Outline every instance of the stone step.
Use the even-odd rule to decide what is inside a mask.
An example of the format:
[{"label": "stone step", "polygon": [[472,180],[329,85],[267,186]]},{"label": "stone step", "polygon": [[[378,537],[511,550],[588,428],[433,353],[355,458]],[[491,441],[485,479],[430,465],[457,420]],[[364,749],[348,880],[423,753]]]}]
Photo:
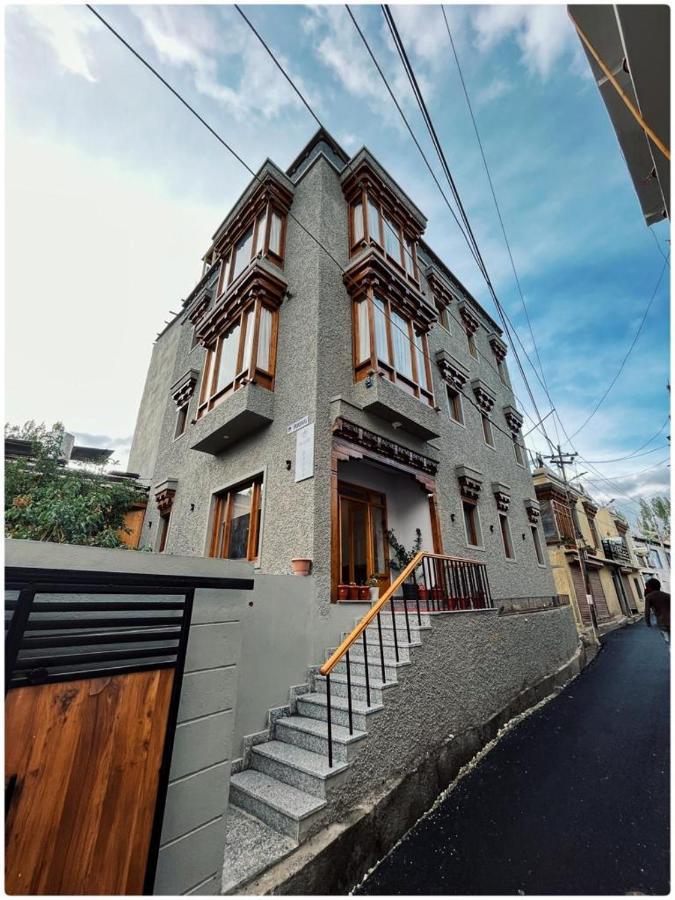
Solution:
[{"label": "stone step", "polygon": [[[422,642],[417,634],[411,629],[410,641],[408,640],[407,633],[404,628],[403,633],[397,633],[395,642],[393,628],[389,631],[382,630],[382,644],[385,657],[389,655],[395,657],[395,649],[397,645],[399,649],[415,646],[421,646]],[[376,629],[372,634],[368,628],[366,631],[366,644],[369,650],[376,648],[379,654],[379,635]],[[360,635],[353,644],[354,649],[359,648],[363,651],[363,639]],[[342,637],[344,640],[349,634],[349,632],[343,632]]]},{"label": "stone step", "polygon": [[[401,667],[409,665],[409,662],[397,662],[391,659],[385,659],[385,680],[395,682],[398,680],[398,671]],[[377,657],[369,655],[368,660],[368,669],[370,677],[382,677],[382,672],[381,661],[378,653]],[[351,674],[363,677],[365,678],[365,663],[363,659],[356,660],[352,658],[350,653],[350,664]],[[334,666],[333,673],[346,674],[346,662],[344,658]]]},{"label": "stone step", "polygon": [[[397,685],[396,681],[381,682],[381,668],[374,674],[369,663],[369,675],[370,697],[371,703],[379,704],[384,701],[383,693]],[[331,695],[338,697],[347,697],[347,675],[334,670],[331,674]],[[351,681],[352,698],[365,703],[367,699],[366,682],[365,677],[361,675],[355,675],[351,672]],[[326,694],[326,678],[317,673],[314,677],[314,690]]]},{"label": "stone step", "polygon": [[296,841],[270,827],[258,818],[245,812],[233,803],[229,803],[226,817],[222,894],[235,893],[237,888],[293,852],[297,846]]},{"label": "stone step", "polygon": [[325,801],[271,777],[264,773],[253,769],[248,769],[230,776],[230,799],[239,808],[254,815],[276,830],[298,841],[302,841],[310,826],[314,816],[327,805]]},{"label": "stone step", "polygon": [[[313,718],[297,715],[277,719],[275,725],[276,739],[285,743],[289,743],[318,754],[328,756],[327,722]],[[357,748],[357,744],[367,736],[365,732],[357,731],[350,735],[348,729],[339,725],[332,725],[333,764],[348,762],[353,756]]]},{"label": "stone step", "polygon": [[[392,640],[391,645],[383,645],[385,664],[397,665],[396,652],[396,648]],[[363,645],[360,643],[352,645],[349,651],[351,662],[362,661],[364,657]],[[377,644],[373,641],[368,643],[368,659],[376,662],[381,663],[379,641]],[[404,647],[399,642],[398,649],[398,662],[408,663],[410,660],[410,652],[408,647]],[[332,653],[333,649],[329,651]]]},{"label": "stone step", "polygon": [[251,767],[291,786],[325,800],[329,783],[333,784],[340,780],[336,777],[347,770],[347,763],[334,763],[333,769],[329,767],[327,757],[304,749],[294,745],[275,740],[256,745],[252,748],[250,762]]},{"label": "stone step", "polygon": [[[432,628],[429,614],[422,612],[420,616],[422,623],[418,622],[416,606],[414,610],[409,604],[408,609],[408,620],[411,628],[427,630]],[[380,619],[383,628],[387,627],[393,629],[394,621],[392,617],[390,608],[388,606],[380,611]],[[406,620],[405,613],[396,611],[394,618],[398,629],[406,630]],[[371,627],[377,628],[377,621],[375,618]],[[355,620],[354,625],[356,626],[361,620],[360,618]]]},{"label": "stone step", "polygon": [[[307,717],[327,721],[327,693],[317,693],[303,694],[298,698],[297,705],[299,714]],[[364,703],[352,698],[352,726],[354,730],[367,731],[367,723],[368,717],[385,709],[382,704],[372,705],[368,708]],[[331,722],[347,728],[349,724],[349,703],[347,697],[331,696]]]}]

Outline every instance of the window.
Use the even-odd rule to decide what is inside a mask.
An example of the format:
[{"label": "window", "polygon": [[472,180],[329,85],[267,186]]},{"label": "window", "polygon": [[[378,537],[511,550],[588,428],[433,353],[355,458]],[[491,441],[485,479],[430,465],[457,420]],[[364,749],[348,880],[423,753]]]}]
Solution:
[{"label": "window", "polygon": [[515,559],[508,518],[505,514],[499,514],[499,518],[502,540],[505,556],[508,559]]},{"label": "window", "polygon": [[517,435],[514,434],[512,437],[515,457],[517,464],[524,467],[525,465],[525,459],[522,445],[519,440]]},{"label": "window", "polygon": [[537,526],[532,525],[531,528],[536,557],[538,565],[545,566],[545,561],[539,533]]},{"label": "window", "polygon": [[506,375],[506,371],[504,363],[501,359],[497,359],[497,369],[500,379],[503,384],[508,386],[508,383]]},{"label": "window", "polygon": [[465,500],[462,503],[467,545],[474,547],[481,547],[481,538],[480,525],[477,507],[475,503]]},{"label": "window", "polygon": [[574,542],[576,539],[576,531],[570,507],[567,503],[553,499],[552,498],[551,503],[554,514],[558,532],[562,539]]},{"label": "window", "polygon": [[588,522],[594,548],[600,548],[601,544],[593,516],[587,515]]},{"label": "window", "polygon": [[259,556],[260,531],[263,487],[262,476],[239,485],[215,497],[210,556],[219,558],[256,560]]},{"label": "window", "polygon": [[410,319],[397,311],[388,301],[375,296],[369,288],[367,296],[358,299],[354,304],[354,354],[355,376],[357,381],[366,377],[370,371],[383,371],[386,377],[408,393],[434,407],[432,378],[430,369],[427,336],[419,331]]},{"label": "window", "polygon": [[418,273],[416,247],[415,241],[407,235],[401,224],[383,208],[379,201],[363,191],[351,206],[351,253],[359,252],[365,244],[372,243],[383,249],[388,257],[414,282],[418,282]]},{"label": "window", "polygon": [[251,261],[259,255],[266,256],[278,264],[283,264],[283,249],[285,233],[285,218],[267,204],[257,216],[238,240],[223,253],[218,289],[219,296],[238,278]]},{"label": "window", "polygon": [[170,519],[170,514],[160,516],[158,551],[159,553],[165,552],[165,551]]},{"label": "window", "polygon": [[658,551],[651,549],[649,552],[648,561],[651,568],[659,569],[662,568],[661,561]]},{"label": "window", "polygon": [[187,423],[189,403],[187,402],[178,408],[174,438],[177,438],[185,432]]},{"label": "window", "polygon": [[460,424],[464,424],[461,396],[460,392],[449,386],[446,387],[450,418],[454,421]]},{"label": "window", "polygon": [[[216,406],[227,396],[252,380],[269,390],[273,389],[276,354],[277,311],[269,308],[257,299],[250,303],[218,337],[212,347],[207,350],[202,377],[197,419]],[[257,335],[257,351],[253,359]]]},{"label": "window", "polygon": [[640,599],[644,599],[644,597],[642,589],[640,582],[636,577],[634,580],[634,584],[637,591],[637,593]]},{"label": "window", "polygon": [[436,300],[435,304],[438,315],[438,319],[439,323],[445,330],[450,331],[449,318],[449,314],[446,306]]},{"label": "window", "polygon": [[482,423],[482,427],[485,443],[490,447],[494,448],[494,437],[493,433],[492,424],[488,416],[481,413]]},{"label": "window", "polygon": [[468,347],[470,355],[474,358],[478,358],[478,354],[475,342],[474,334],[470,331],[466,330]]}]

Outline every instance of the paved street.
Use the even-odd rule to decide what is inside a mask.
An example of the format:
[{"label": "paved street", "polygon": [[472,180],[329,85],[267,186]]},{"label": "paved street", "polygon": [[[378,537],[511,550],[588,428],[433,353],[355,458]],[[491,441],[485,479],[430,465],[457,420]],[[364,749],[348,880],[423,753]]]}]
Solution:
[{"label": "paved street", "polygon": [[570,687],[508,734],[458,786],[435,812],[420,822],[356,892],[366,894],[665,894],[669,889],[668,789],[669,730],[668,726],[669,656],[667,647],[658,631],[641,623],[609,634],[597,659]]}]

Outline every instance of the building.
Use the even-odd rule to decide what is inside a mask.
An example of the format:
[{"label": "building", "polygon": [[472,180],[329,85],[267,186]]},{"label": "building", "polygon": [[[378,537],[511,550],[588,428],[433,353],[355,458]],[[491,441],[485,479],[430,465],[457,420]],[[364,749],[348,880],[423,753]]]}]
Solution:
[{"label": "building", "polygon": [[646,582],[648,578],[655,577],[660,581],[663,591],[670,593],[670,543],[669,539],[660,540],[642,535],[634,534],[632,538],[633,549],[640,566],[642,579]]},{"label": "building", "polygon": [[649,137],[618,92],[618,87],[659,141],[667,149],[670,133],[670,7],[665,4],[569,5],[568,10],[577,30],[595,80],[615,131],[647,224],[651,225],[669,217],[670,187],[669,158],[653,139]]},{"label": "building", "polygon": [[600,506],[580,487],[567,484],[548,467],[541,467],[533,472],[536,495],[539,502],[547,546],[557,591],[570,596],[579,631],[592,627],[592,603],[598,625],[601,629],[635,615],[642,598],[638,562],[631,549],[628,523],[620,514],[608,507]]},{"label": "building", "polygon": [[373,575],[381,589],[390,583],[392,569],[387,531],[410,549],[419,528],[424,549],[485,561],[494,598],[550,596],[554,591],[535,494],[521,436],[522,417],[516,407],[505,360],[508,351],[498,326],[422,239],[427,221],[417,206],[365,148],[351,158],[321,129],[285,172],[268,159],[216,231],[204,257],[204,275],[155,343],[128,464],[152,489],[140,544],[169,553],[252,559],[261,573],[289,574],[292,559],[311,560],[317,601],[328,612],[342,582],[364,584]]}]

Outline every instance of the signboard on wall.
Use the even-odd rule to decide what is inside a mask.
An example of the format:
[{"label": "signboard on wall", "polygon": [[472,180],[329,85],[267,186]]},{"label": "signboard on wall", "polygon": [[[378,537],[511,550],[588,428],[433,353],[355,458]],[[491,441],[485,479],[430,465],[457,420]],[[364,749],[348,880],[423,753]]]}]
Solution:
[{"label": "signboard on wall", "polygon": [[296,435],[295,483],[313,477],[314,471],[314,424],[307,424],[295,431]]}]

